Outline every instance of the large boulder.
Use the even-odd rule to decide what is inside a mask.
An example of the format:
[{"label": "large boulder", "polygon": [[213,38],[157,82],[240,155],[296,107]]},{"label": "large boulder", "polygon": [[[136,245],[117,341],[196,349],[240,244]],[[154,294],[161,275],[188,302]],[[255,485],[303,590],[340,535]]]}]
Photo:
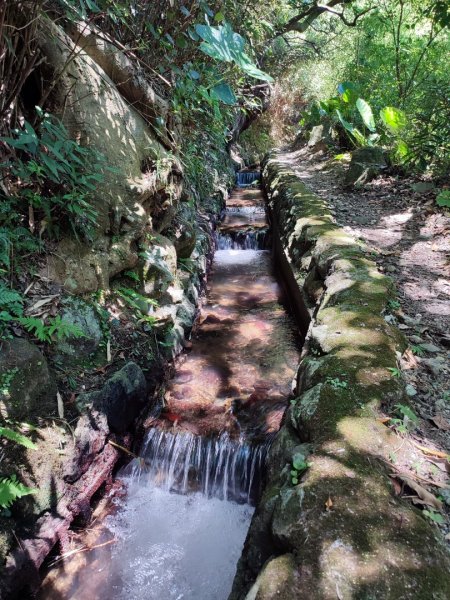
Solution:
[{"label": "large boulder", "polygon": [[0,410],[2,417],[14,420],[27,420],[32,417],[48,416],[54,413],[57,405],[56,400],[56,385],[49,371],[46,359],[37,346],[24,339],[15,339],[1,341],[0,352]]},{"label": "large boulder", "polygon": [[[46,70],[57,74],[51,96],[55,114],[60,113],[71,136],[90,148],[103,154],[109,168],[104,171],[104,180],[98,183],[92,205],[97,212],[97,225],[91,245],[81,244],[71,235],[64,236],[55,252],[48,256],[49,275],[72,293],[84,293],[106,287],[113,276],[125,269],[134,267],[138,260],[137,241],[158,222],[164,222],[164,214],[174,214],[181,191],[181,166],[172,153],[161,142],[146,118],[126,98],[128,87],[123,80],[123,69],[110,68],[111,56],[102,55],[102,49],[99,45],[93,53],[92,39],[87,46],[83,35],[74,36],[75,42],[56,24],[43,17],[39,27],[39,47],[46,61]],[[129,70],[130,81],[134,74]],[[121,53],[115,48],[116,56]]]},{"label": "large boulder", "polygon": [[144,374],[140,367],[135,362],[129,362],[106,381],[105,385],[99,390],[78,395],[77,404],[81,410],[93,408],[106,416],[108,427],[116,433],[123,433],[129,429],[144,406],[147,398],[147,386]]},{"label": "large boulder", "polygon": [[387,167],[385,156],[382,148],[369,146],[357,149],[352,153],[352,157],[345,179],[345,186],[362,186],[378,175],[383,170]]}]

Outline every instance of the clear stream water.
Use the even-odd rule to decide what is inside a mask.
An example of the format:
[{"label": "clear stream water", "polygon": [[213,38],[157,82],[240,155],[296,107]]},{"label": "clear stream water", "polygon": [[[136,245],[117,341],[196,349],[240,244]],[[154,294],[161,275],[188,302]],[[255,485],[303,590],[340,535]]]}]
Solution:
[{"label": "clear stream water", "polygon": [[[236,190],[231,198],[220,231],[207,300],[202,308],[198,329],[193,337],[191,350],[182,360],[166,394],[167,411],[148,429],[139,460],[134,460],[118,475],[127,490],[124,498],[114,498],[115,509],[90,527],[80,539],[74,540],[73,547],[96,547],[88,552],[79,552],[59,562],[49,573],[41,589],[40,600],[226,600],[230,592],[236,568],[260,489],[265,460],[270,441],[279,427],[297,362],[298,352],[293,335],[293,324],[280,302],[283,294],[273,274],[270,254],[264,247],[267,229],[262,196],[259,190]],[[244,184],[253,179],[247,173]]]}]

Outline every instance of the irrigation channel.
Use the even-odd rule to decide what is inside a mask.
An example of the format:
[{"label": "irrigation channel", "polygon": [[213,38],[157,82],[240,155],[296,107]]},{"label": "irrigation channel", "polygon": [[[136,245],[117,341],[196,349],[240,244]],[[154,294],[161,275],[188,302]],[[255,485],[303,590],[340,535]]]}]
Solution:
[{"label": "irrigation channel", "polygon": [[88,552],[80,552],[59,562],[49,573],[41,589],[40,599],[159,600],[226,600],[230,592],[236,567],[260,490],[267,450],[279,427],[289,397],[298,359],[296,328],[284,305],[282,290],[274,274],[263,196],[259,188],[250,185],[256,176],[238,174],[238,186],[230,197],[218,234],[217,246],[205,301],[192,340],[192,347],[179,359],[176,373],[165,394],[166,411],[153,421],[144,441],[139,459],[131,462],[118,476],[125,484],[126,494],[116,501],[116,509],[101,522],[100,528],[93,522],[91,542],[96,548]]}]

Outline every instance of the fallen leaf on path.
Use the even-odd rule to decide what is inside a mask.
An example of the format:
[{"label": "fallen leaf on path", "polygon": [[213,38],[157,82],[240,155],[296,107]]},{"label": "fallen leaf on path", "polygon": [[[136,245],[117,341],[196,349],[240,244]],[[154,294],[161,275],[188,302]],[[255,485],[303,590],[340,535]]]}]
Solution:
[{"label": "fallen leaf on path", "polygon": [[326,511],[330,511],[333,506],[333,502],[330,495],[325,503],[325,505]]},{"label": "fallen leaf on path", "polygon": [[423,502],[423,503],[436,509],[437,510],[442,510],[442,502],[435,497],[434,495],[419,484],[412,478],[402,474],[396,474],[396,477],[405,483],[408,487],[412,489]]},{"label": "fallen leaf on path", "polygon": [[431,418],[431,420],[436,426],[438,428],[445,431],[450,431],[450,424],[443,416],[439,414]]},{"label": "fallen leaf on path", "polygon": [[422,451],[423,453],[441,458],[450,459],[450,455],[444,452],[433,449],[428,448],[419,444],[418,444],[412,440],[411,439],[411,443],[416,447]]}]

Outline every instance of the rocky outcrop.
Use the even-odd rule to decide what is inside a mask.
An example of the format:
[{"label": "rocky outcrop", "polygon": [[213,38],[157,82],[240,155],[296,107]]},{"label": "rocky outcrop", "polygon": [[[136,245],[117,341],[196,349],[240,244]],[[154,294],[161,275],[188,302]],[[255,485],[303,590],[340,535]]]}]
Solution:
[{"label": "rocky outcrop", "polygon": [[[181,164],[154,133],[155,111],[161,110],[161,119],[167,118],[167,105],[153,93],[153,116],[140,112],[130,103],[132,81],[144,87],[144,82],[136,76],[128,58],[116,47],[113,52],[107,41],[98,40],[91,31],[87,36],[73,33],[73,40],[57,25],[42,17],[40,24],[39,47],[46,60],[46,69],[51,73],[48,91],[56,114],[60,113],[72,137],[106,156],[107,169],[103,171],[104,181],[99,183],[96,190],[93,205],[97,213],[97,226],[94,240],[90,243],[67,234],[59,243],[57,251],[48,256],[48,274],[69,292],[78,294],[107,288],[111,278],[125,269],[133,268],[138,262],[138,242],[147,230],[159,230],[167,226],[174,214],[180,197],[182,169]],[[137,108],[147,100],[143,97]],[[146,89],[147,96],[151,96],[150,90]]]},{"label": "rocky outcrop", "polygon": [[353,150],[351,161],[345,177],[345,185],[358,187],[362,186],[374,178],[387,168],[386,159],[382,148],[371,146],[367,146]]},{"label": "rocky outcrop", "polygon": [[145,404],[147,397],[147,387],[145,377],[139,366],[133,362],[129,362],[106,381],[103,387],[99,390],[79,395],[77,399],[77,404],[81,410],[92,407],[97,411],[106,416],[108,427],[116,433],[123,433],[129,430]]},{"label": "rocky outcrop", "polygon": [[37,346],[24,339],[15,338],[10,340],[2,340],[0,348],[0,379],[1,383],[0,396],[0,409],[2,417],[14,420],[25,420],[33,416],[52,414],[56,406],[56,387],[55,382],[49,370],[47,360]]},{"label": "rocky outcrop", "polygon": [[[403,345],[402,335],[385,321],[383,313],[390,296],[391,280],[379,273],[374,262],[368,259],[365,248],[334,223],[326,203],[308,190],[279,155],[273,154],[265,163],[264,178],[278,251],[278,259],[300,303],[306,339],[297,378],[296,397],[287,411],[284,423],[270,451],[266,488],[251,525],[230,598],[234,600],[285,598],[311,600],[368,598],[391,599],[444,599],[450,595],[450,558],[437,533],[417,509],[394,494],[387,466],[393,453],[399,452],[399,439],[379,421],[380,408],[391,406],[404,398],[403,386],[391,375],[397,364],[396,350]],[[309,467],[294,486],[291,474],[295,454],[307,455]]]}]

